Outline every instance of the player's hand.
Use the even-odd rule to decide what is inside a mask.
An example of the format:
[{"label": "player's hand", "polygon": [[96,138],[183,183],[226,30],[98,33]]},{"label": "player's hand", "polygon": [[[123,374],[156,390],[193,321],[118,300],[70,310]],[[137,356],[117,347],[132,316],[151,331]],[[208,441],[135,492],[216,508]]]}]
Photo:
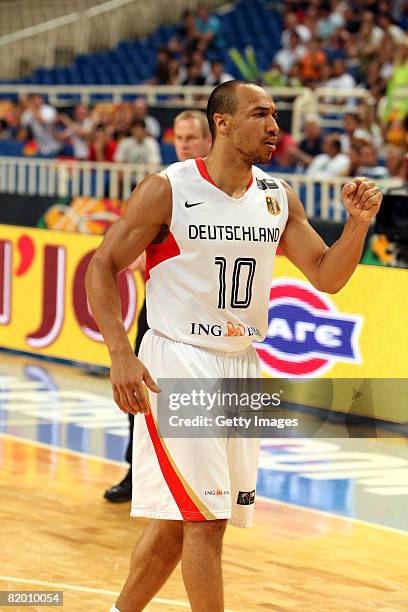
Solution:
[{"label": "player's hand", "polygon": [[112,386],[114,400],[122,412],[134,414],[141,413],[147,414],[151,411],[146,386],[152,391],[158,393],[160,391],[147,369],[144,365],[135,355],[127,353],[126,355],[114,358],[112,362],[110,373],[110,378]]},{"label": "player's hand", "polygon": [[369,224],[378,211],[380,207],[383,196],[379,189],[374,182],[363,177],[358,177],[351,182],[344,185],[341,195],[342,200],[348,213],[354,220],[365,224]]}]

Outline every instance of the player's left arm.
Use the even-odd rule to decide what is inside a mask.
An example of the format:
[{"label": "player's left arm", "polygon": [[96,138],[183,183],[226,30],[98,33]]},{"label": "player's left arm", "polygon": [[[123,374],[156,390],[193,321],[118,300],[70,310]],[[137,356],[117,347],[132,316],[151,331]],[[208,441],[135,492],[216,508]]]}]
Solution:
[{"label": "player's left arm", "polygon": [[341,198],[349,215],[340,238],[329,248],[309,223],[302,205],[295,191],[288,184],[284,183],[287,192],[289,208],[289,218],[281,239],[280,244],[285,254],[292,263],[301,270],[312,284],[319,290],[329,293],[336,293],[345,285],[353,273],[361,258],[365,239],[371,221],[378,211],[382,200],[382,194],[374,182],[364,178],[357,178],[343,187]]}]

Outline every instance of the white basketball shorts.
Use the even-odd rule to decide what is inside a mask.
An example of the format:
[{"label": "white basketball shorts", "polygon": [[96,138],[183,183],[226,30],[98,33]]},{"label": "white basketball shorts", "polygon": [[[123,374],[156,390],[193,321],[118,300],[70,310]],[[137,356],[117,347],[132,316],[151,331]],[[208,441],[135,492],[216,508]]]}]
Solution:
[{"label": "white basketball shorts", "polygon": [[[131,516],[173,520],[199,521],[221,519],[229,519],[230,524],[240,527],[251,527],[253,518],[259,447],[259,439],[238,437],[228,439],[219,437],[203,438],[161,438],[157,429],[157,395],[149,391],[151,415],[135,415],[132,468],[133,476],[133,491]],[[260,377],[260,366],[256,351],[251,347],[239,353],[230,354],[201,348],[171,340],[149,329],[144,338],[138,355],[156,382],[161,378],[214,378],[254,379]]]}]

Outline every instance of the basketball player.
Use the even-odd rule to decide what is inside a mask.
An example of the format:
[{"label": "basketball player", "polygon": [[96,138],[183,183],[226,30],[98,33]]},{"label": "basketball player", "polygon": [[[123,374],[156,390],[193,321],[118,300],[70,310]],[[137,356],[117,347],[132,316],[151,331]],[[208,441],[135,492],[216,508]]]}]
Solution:
[{"label": "basketball player", "polygon": [[[177,158],[181,161],[207,156],[211,146],[211,136],[206,116],[202,111],[194,110],[186,110],[177,115],[173,122],[174,134],[174,139]],[[104,498],[111,502],[115,503],[128,502],[132,496],[132,459],[134,415],[129,412],[129,442],[126,450],[125,457],[130,466],[129,470],[123,480],[105,491]],[[137,356],[143,338],[148,328],[146,310],[146,300],[143,305],[139,314],[135,351]],[[144,258],[140,257],[138,261],[133,264],[132,269],[144,269]]]},{"label": "basketball player", "polygon": [[[160,439],[156,426],[158,389],[155,380],[162,378],[255,378],[260,375],[259,362],[251,341],[260,341],[266,336],[269,295],[275,254],[279,242],[287,257],[299,268],[319,291],[335,293],[345,285],[359,262],[369,224],[379,208],[382,197],[374,183],[359,177],[343,187],[342,198],[349,215],[340,239],[329,249],[309,224],[298,196],[289,185],[269,176],[255,165],[270,162],[278,136],[277,107],[262,87],[232,80],[214,88],[207,103],[207,117],[214,142],[207,158],[172,164],[163,174],[149,176],[132,194],[126,216],[112,227],[90,263],[86,281],[92,311],[104,337],[112,359],[111,376],[114,398],[121,411],[135,413],[134,482],[131,516],[148,516],[151,520],[133,551],[129,576],[112,611],[135,612],[143,609],[166,581],[180,560],[183,578],[193,612],[220,612],[224,609],[221,564],[222,539],[228,521],[239,527],[251,526],[256,484],[258,444],[254,439]],[[147,248],[147,307],[150,329],[143,339],[139,359],[134,356],[121,319],[116,276]],[[220,335],[200,334],[200,323],[224,330]],[[162,244],[151,244],[165,224],[170,232]],[[222,495],[204,496],[207,489],[221,489]]]}]

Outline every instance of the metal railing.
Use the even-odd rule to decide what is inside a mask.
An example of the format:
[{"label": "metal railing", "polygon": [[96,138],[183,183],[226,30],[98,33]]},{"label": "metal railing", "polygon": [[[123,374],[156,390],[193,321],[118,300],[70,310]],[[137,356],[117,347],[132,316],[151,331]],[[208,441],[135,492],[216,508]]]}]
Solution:
[{"label": "metal railing", "polygon": [[[32,93],[37,93],[46,97],[49,103],[57,107],[72,105],[79,102],[89,105],[101,102],[102,95],[105,102],[119,103],[142,96],[146,98],[149,105],[159,107],[205,108],[209,95],[214,87],[208,86],[189,86],[173,85],[169,86],[145,85],[88,85],[64,85],[0,84],[0,97],[19,97]],[[362,102],[372,103],[371,95],[367,90],[357,87],[351,91],[345,92],[335,89],[317,88],[313,91],[307,88],[279,87],[265,87],[277,103],[278,109],[288,109],[292,111],[291,133],[296,140],[301,137],[304,120],[308,113],[315,113],[319,115],[323,128],[340,128],[343,115],[351,110],[356,113]],[[331,101],[327,102],[329,96]]]},{"label": "metal railing", "polygon": [[[93,162],[83,162],[72,160],[44,159],[35,159],[12,157],[0,157],[0,193],[27,195],[36,195],[70,199],[79,196],[83,197],[106,198],[113,200],[127,200],[134,186],[147,174],[161,170],[163,166],[148,164],[139,165]],[[298,174],[274,172],[274,176],[287,181],[294,187],[303,203],[308,216],[339,221],[346,217],[340,197],[342,186],[351,179],[346,177],[328,178],[321,178]],[[403,184],[401,179],[384,179],[377,181],[383,190]]]}]

